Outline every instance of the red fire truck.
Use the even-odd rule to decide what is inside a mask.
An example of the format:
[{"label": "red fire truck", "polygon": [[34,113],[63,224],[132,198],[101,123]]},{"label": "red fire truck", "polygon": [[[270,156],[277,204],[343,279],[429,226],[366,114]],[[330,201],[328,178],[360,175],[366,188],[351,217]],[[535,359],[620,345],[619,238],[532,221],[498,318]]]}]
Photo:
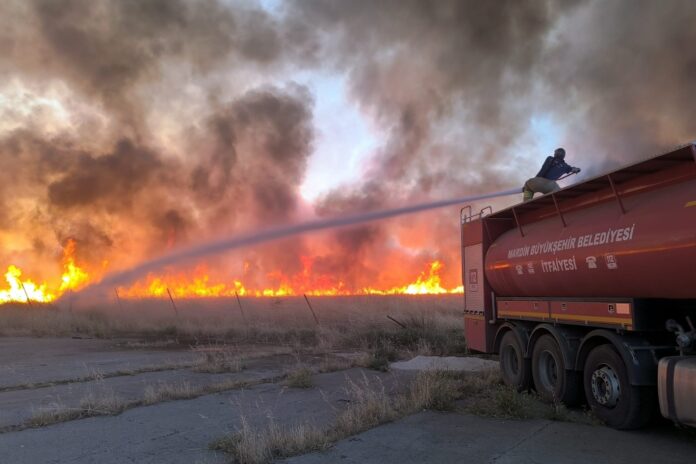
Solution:
[{"label": "red fire truck", "polygon": [[657,402],[663,415],[679,423],[696,425],[696,236],[696,145],[692,144],[494,213],[489,207],[475,213],[468,206],[461,211],[462,272],[465,289],[465,331],[470,349],[485,353],[499,353],[503,382],[519,390],[535,389],[543,399],[574,405],[585,399],[596,415],[610,426],[621,429],[638,428],[649,420]]}]

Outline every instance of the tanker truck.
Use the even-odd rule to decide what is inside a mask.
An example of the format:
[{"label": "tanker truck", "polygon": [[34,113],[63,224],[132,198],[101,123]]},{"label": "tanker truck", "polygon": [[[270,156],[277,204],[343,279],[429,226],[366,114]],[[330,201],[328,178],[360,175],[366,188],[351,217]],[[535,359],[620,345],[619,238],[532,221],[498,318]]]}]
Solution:
[{"label": "tanker truck", "polygon": [[613,428],[632,429],[647,424],[658,405],[662,415],[680,424],[696,426],[696,228],[696,146],[691,144],[494,213],[490,207],[474,213],[469,205],[460,213],[465,334],[470,350],[498,354],[504,383],[520,391],[534,389],[544,400],[576,405],[585,400],[597,417]]}]

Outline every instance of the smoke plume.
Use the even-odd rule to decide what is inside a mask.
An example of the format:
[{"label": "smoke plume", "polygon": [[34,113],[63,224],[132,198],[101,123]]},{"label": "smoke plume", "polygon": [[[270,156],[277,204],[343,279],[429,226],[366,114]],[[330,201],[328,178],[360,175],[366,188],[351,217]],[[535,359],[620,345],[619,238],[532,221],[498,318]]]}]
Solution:
[{"label": "smoke plume", "polygon": [[[634,161],[696,138],[696,110],[689,98],[696,93],[696,5],[689,0],[653,1],[544,0],[540,1],[414,0],[292,0],[270,8],[252,0],[26,0],[8,0],[0,6],[0,265],[19,264],[39,280],[60,276],[61,253],[69,239],[77,243],[78,261],[96,277],[128,268],[150,259],[238,232],[440,199],[480,194],[521,186],[558,144],[567,148],[569,162],[592,174]],[[307,237],[297,236],[278,243],[202,260],[223,279],[241,278],[259,285],[329,286],[354,289],[402,284],[422,270],[423,263],[437,259],[445,263],[443,281],[448,288],[458,285],[458,209],[452,208]],[[334,188],[310,204],[299,193],[316,146],[315,93],[300,77],[312,73],[340,76],[346,84],[347,97],[379,136],[377,147],[369,154],[360,179]]]}]

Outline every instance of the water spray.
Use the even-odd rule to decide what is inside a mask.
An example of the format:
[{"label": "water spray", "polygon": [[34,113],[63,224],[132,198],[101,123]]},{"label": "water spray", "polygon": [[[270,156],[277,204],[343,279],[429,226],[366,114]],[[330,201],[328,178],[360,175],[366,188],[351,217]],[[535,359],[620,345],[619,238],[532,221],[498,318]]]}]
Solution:
[{"label": "water spray", "polygon": [[220,239],[173,252],[145,262],[129,269],[108,275],[99,283],[86,288],[83,292],[99,291],[132,282],[149,273],[170,265],[193,260],[206,256],[229,251],[235,249],[278,240],[311,232],[352,226],[454,205],[481,200],[517,194],[521,193],[520,187],[492,193],[424,203],[408,206],[362,213],[356,213],[343,216],[309,221],[301,223],[278,226],[244,233],[233,237]]}]

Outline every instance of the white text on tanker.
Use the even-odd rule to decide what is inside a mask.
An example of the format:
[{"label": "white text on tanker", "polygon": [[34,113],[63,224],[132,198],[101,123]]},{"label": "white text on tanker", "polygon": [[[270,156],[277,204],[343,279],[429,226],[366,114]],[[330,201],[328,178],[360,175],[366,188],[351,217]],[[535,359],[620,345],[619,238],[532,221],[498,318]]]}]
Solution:
[{"label": "white text on tanker", "polygon": [[532,256],[549,253],[555,253],[560,251],[597,246],[612,243],[632,240],[634,235],[635,223],[630,226],[618,229],[609,228],[608,230],[591,234],[586,234],[553,241],[547,241],[508,250],[507,258],[515,258]]}]

